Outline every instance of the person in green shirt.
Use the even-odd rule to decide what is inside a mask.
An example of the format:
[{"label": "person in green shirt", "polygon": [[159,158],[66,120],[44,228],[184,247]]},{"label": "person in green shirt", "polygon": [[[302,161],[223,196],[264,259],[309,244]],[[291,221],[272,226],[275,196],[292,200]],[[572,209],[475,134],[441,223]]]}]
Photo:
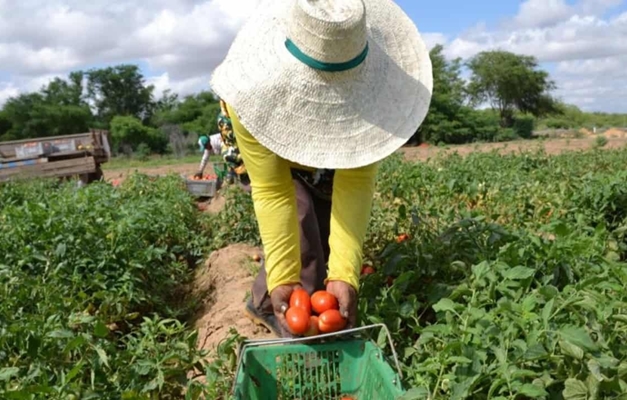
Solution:
[{"label": "person in green shirt", "polygon": [[253,285],[252,298],[245,308],[249,316],[280,336],[291,336],[284,316],[292,290],[303,286],[310,294],[322,288],[336,296],[348,328],[356,325],[359,276],[362,263],[364,238],[367,230],[379,162],[403,146],[426,117],[432,93],[432,70],[428,51],[413,21],[391,0],[262,0],[255,14],[238,33],[225,59],[212,74],[211,87],[225,103],[240,153],[251,181],[253,201],[265,255],[263,268]]}]

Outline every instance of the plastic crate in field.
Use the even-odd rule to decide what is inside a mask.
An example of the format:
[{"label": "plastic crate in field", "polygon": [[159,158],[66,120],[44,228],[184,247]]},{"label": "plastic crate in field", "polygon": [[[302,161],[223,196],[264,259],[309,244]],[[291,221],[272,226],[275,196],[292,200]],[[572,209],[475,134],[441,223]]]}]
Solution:
[{"label": "plastic crate in field", "polygon": [[[341,400],[345,399],[362,400],[393,400],[405,393],[401,385],[401,372],[389,333],[384,325],[375,325],[344,331],[338,334],[328,334],[307,338],[245,341],[240,350],[238,367],[234,391],[235,400]],[[388,340],[393,351],[397,372],[388,364],[380,348],[371,341],[358,338],[340,341],[338,337],[376,327],[380,327],[386,330]],[[330,342],[321,342],[325,338],[337,338]]]},{"label": "plastic crate in field", "polygon": [[186,184],[187,189],[189,193],[195,196],[200,197],[214,197],[217,191],[218,183],[218,179],[213,179],[209,180],[205,179],[201,180],[194,180],[187,177],[184,177]]}]

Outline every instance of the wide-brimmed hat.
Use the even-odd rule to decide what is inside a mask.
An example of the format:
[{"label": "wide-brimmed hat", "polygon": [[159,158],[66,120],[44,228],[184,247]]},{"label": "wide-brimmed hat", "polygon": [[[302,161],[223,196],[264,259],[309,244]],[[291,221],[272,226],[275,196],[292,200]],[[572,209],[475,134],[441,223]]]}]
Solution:
[{"label": "wide-brimmed hat", "polygon": [[262,0],[259,6],[237,35],[224,61],[215,70],[211,79],[212,90],[235,110],[241,123],[261,144],[285,159],[307,166],[318,168],[354,168],[374,163],[388,156],[407,142],[425,118],[430,103],[433,83],[431,63],[428,50],[413,22],[392,0]]}]

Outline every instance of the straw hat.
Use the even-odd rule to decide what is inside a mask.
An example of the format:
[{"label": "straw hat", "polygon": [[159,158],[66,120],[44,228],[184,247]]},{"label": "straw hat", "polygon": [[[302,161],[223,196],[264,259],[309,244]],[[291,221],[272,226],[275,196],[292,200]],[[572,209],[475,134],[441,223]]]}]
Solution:
[{"label": "straw hat", "polygon": [[432,93],[432,69],[428,51],[416,27],[406,14],[391,0],[261,0],[260,5],[237,35],[223,63],[216,68],[211,79],[212,90],[236,111],[241,122],[260,143],[283,158],[307,166],[318,168],[355,168],[379,161],[401,147],[415,132],[426,116]]}]

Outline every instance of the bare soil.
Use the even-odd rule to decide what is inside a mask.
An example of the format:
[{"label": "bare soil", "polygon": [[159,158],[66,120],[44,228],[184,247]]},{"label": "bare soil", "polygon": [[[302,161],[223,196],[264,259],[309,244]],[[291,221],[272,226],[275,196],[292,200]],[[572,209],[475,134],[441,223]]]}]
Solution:
[{"label": "bare soil", "polygon": [[[542,149],[549,155],[554,155],[572,151],[583,151],[592,149],[595,145],[595,137],[587,137],[578,139],[558,139],[517,141],[500,143],[491,143],[475,144],[451,146],[442,148],[430,146],[426,147],[407,147],[400,150],[408,161],[424,161],[434,157],[440,154],[446,154],[457,153],[463,156],[476,152],[484,152],[497,151],[502,154],[531,151]],[[619,130],[609,130],[603,135],[608,139],[608,143],[602,148],[607,149],[623,148],[627,144],[627,135],[616,137]]]},{"label": "bare soil", "polygon": [[242,244],[235,244],[212,253],[207,260],[203,268],[199,268],[196,272],[195,283],[193,293],[202,303],[196,321],[196,327],[199,331],[198,345],[201,348],[213,351],[220,342],[229,336],[229,330],[234,327],[239,334],[249,339],[265,339],[274,337],[269,331],[252,323],[245,315],[244,310],[258,265],[251,257],[261,253],[260,249]]}]

